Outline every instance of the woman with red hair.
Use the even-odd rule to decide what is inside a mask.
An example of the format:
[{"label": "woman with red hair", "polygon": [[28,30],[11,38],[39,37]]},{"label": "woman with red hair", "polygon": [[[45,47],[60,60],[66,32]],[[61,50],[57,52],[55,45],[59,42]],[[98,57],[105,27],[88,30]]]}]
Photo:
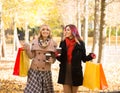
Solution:
[{"label": "woman with red hair", "polygon": [[57,59],[60,63],[60,68],[59,72],[58,83],[62,84],[63,85],[64,93],[77,93],[78,89],[79,86],[82,85],[83,81],[83,75],[81,62],[83,61],[84,62],[91,60],[94,58],[95,58],[95,54],[93,53],[88,54],[90,55],[86,55],[86,51],[84,42],[81,38],[79,34],[76,26],[72,24],[68,24],[70,25],[66,25],[64,29],[64,36],[65,36],[64,40],[61,41],[59,46],[62,48],[61,51],[61,55],[56,57]]}]

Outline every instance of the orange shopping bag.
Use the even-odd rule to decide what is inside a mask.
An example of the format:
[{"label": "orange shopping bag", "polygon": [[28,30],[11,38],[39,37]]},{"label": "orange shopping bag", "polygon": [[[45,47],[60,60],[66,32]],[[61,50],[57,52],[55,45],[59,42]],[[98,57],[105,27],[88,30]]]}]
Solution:
[{"label": "orange shopping bag", "polygon": [[100,64],[100,89],[104,89],[103,90],[107,88],[108,88],[107,80],[106,79],[103,68],[101,62]]},{"label": "orange shopping bag", "polygon": [[27,74],[30,64],[29,59],[25,51],[21,48],[19,48],[18,51],[15,62],[13,73],[13,75],[22,76],[22,77],[27,76]]},{"label": "orange shopping bag", "polygon": [[107,88],[108,87],[104,72],[102,66],[102,64],[100,63],[86,62],[85,70],[84,74],[83,85],[84,86],[90,89],[95,90],[93,89],[98,89],[102,90]]}]

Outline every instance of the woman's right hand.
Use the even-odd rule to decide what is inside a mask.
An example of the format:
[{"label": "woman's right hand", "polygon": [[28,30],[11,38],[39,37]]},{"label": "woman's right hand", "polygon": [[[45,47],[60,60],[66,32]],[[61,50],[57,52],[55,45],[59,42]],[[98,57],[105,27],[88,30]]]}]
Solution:
[{"label": "woman's right hand", "polygon": [[26,50],[30,49],[30,45],[28,43],[24,43],[22,48],[25,50]]}]

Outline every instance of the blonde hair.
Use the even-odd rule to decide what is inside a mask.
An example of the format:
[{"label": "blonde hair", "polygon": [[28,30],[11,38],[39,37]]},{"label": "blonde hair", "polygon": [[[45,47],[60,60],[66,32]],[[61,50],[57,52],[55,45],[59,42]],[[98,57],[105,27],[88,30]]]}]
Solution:
[{"label": "blonde hair", "polygon": [[42,38],[42,36],[41,32],[44,27],[48,27],[46,28],[48,29],[50,33],[48,37],[48,38],[52,38],[52,34],[50,26],[46,24],[42,24],[39,29],[39,36],[37,37]]}]

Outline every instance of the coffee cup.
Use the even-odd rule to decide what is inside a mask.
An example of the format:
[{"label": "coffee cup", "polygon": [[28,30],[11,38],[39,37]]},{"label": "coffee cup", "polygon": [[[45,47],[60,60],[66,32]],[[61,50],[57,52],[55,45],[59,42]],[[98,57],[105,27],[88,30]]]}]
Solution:
[{"label": "coffee cup", "polygon": [[58,53],[58,55],[61,55],[61,50],[62,48],[61,47],[57,47],[56,49]]},{"label": "coffee cup", "polygon": [[47,53],[45,54],[46,58],[46,62],[48,62],[49,58],[51,57],[51,53]]}]

